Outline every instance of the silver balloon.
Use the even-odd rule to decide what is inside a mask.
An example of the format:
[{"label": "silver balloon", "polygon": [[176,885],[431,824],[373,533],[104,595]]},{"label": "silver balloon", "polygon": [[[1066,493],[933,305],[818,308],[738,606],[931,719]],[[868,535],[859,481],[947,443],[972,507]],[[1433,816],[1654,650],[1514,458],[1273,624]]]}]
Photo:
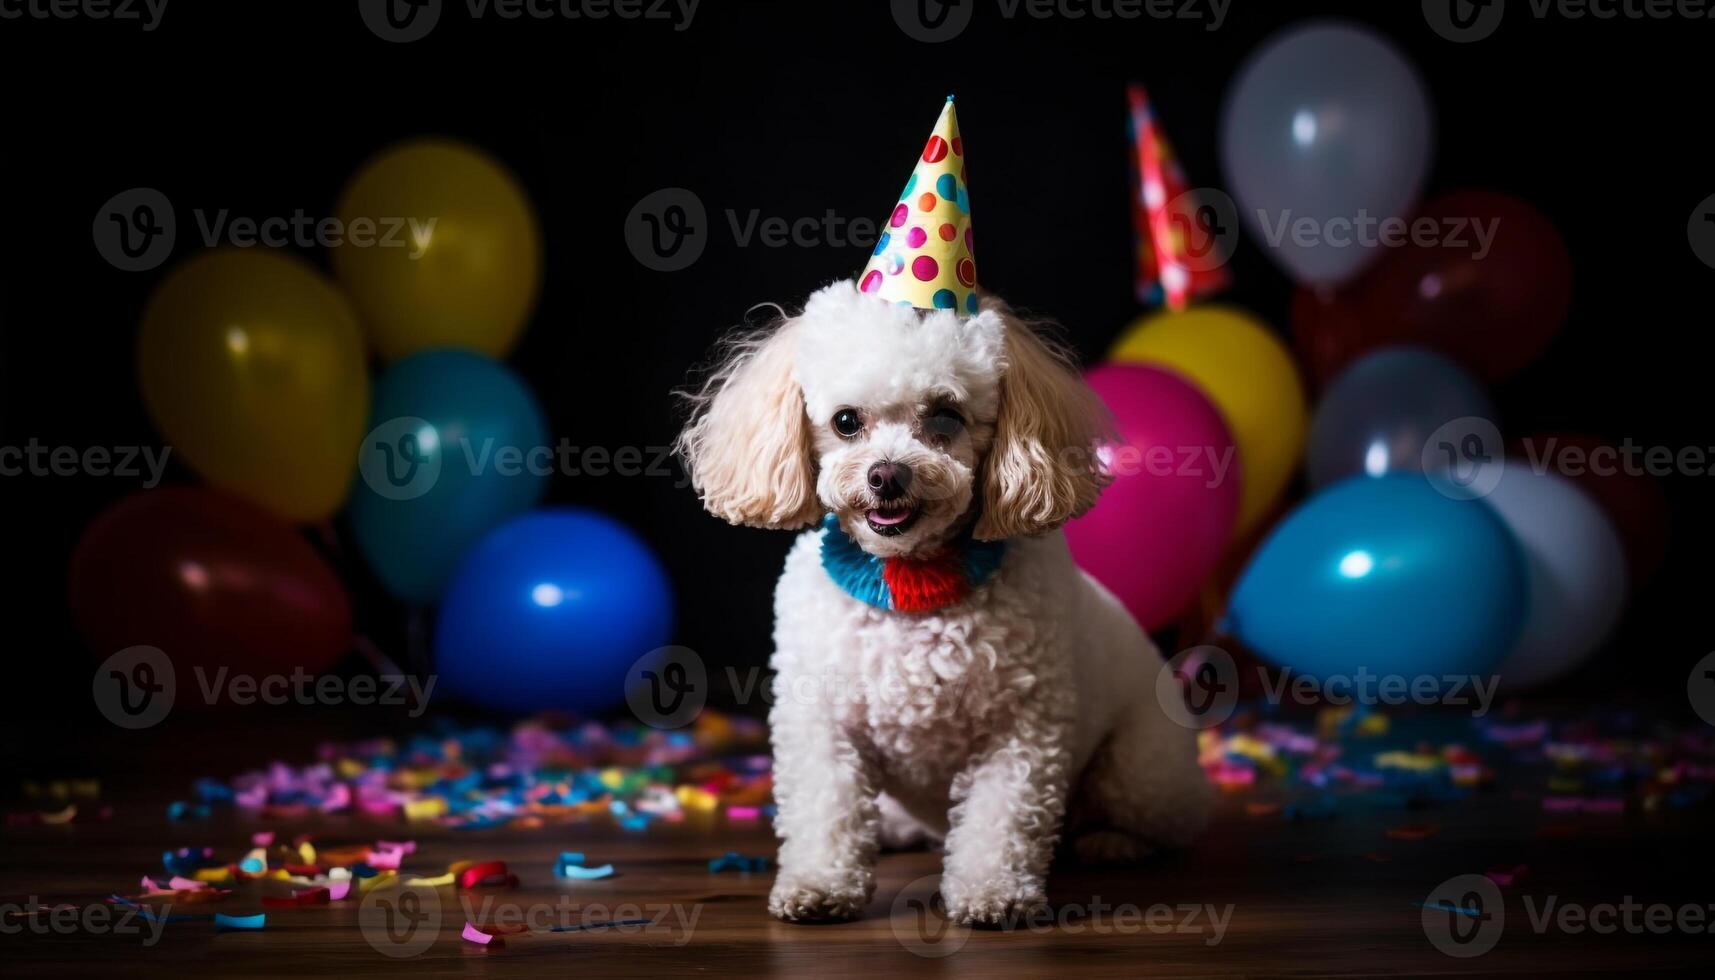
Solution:
[{"label": "silver balloon", "polygon": [[1348,279],[1385,249],[1379,244],[1388,228],[1404,235],[1426,173],[1432,142],[1431,106],[1419,75],[1391,43],[1369,30],[1339,22],[1320,22],[1279,33],[1251,57],[1230,89],[1222,115],[1221,163],[1244,220],[1265,250],[1297,280],[1309,285],[1332,285]]},{"label": "silver balloon", "polygon": [[[1312,487],[1321,487],[1359,473],[1376,476],[1399,471],[1423,471],[1427,443],[1451,423],[1466,419],[1485,420],[1493,430],[1495,410],[1482,385],[1460,366],[1443,355],[1418,347],[1390,347],[1371,353],[1349,367],[1330,384],[1316,410],[1307,442],[1307,473]],[[1495,445],[1484,445],[1484,453],[1498,456],[1503,450],[1495,437]],[[1432,446],[1428,458],[1436,458]]]}]

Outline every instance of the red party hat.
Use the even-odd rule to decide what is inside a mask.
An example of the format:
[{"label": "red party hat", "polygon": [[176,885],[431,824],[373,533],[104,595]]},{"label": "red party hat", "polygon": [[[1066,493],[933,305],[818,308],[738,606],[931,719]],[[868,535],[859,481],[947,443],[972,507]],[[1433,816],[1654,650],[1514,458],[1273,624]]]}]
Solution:
[{"label": "red party hat", "polygon": [[1148,306],[1164,303],[1173,310],[1183,309],[1193,299],[1219,291],[1231,283],[1224,265],[1225,255],[1213,237],[1208,217],[1199,214],[1201,202],[1188,186],[1185,176],[1149,104],[1147,93],[1141,85],[1128,86],[1134,183],[1133,210],[1137,258],[1136,281],[1139,300]]}]

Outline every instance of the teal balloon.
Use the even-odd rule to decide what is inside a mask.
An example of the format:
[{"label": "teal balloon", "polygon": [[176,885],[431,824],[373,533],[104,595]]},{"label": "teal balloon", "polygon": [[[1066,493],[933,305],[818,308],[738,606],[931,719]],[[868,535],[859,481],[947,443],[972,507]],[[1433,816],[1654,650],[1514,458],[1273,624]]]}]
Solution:
[{"label": "teal balloon", "polygon": [[1344,480],[1313,497],[1285,519],[1256,552],[1235,586],[1224,625],[1227,632],[1279,665],[1313,677],[1372,675],[1403,676],[1483,675],[1492,671],[1508,652],[1520,630],[1528,604],[1528,570],[1521,549],[1493,510],[1480,499],[1462,500],[1441,492],[1422,474],[1393,474]]},{"label": "teal balloon", "polygon": [[461,559],[486,532],[538,503],[545,491],[554,463],[543,413],[526,385],[509,369],[489,359],[463,351],[441,350],[410,356],[391,365],[378,379],[373,397],[370,430],[359,450],[359,475],[348,513],[357,544],[383,585],[400,600],[422,604],[438,600]]}]

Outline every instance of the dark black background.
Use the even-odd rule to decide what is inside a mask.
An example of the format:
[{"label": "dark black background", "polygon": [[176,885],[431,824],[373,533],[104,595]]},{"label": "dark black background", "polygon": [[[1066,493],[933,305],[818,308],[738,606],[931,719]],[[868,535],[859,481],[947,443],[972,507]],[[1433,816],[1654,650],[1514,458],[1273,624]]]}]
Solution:
[{"label": "dark black background", "polygon": [[[1377,26],[1414,60],[1432,92],[1438,133],[1428,191],[1485,186],[1529,199],[1560,226],[1576,263],[1574,311],[1561,339],[1534,367],[1496,390],[1507,434],[1579,429],[1649,445],[1708,445],[1706,299],[1715,275],[1687,247],[1686,219],[1715,185],[1706,126],[1712,21],[1537,20],[1516,0],[1496,36],[1455,46],[1429,30],[1417,3],[1290,3],[1235,0],[1218,32],[1197,21],[1000,18],[995,0],[978,0],[973,25],[954,42],[928,46],[904,35],[883,0],[703,1],[688,31],[658,22],[472,19],[453,1],[427,39],[401,46],[373,37],[350,2],[243,3],[172,0],[159,30],[85,21],[0,20],[5,126],[1,132],[0,445],[159,445],[138,396],[132,349],[141,305],[164,271],[117,272],[91,247],[90,222],[103,201],[132,186],[161,189],[179,210],[178,261],[196,248],[192,209],[230,209],[236,216],[329,215],[344,180],[371,154],[400,138],[437,133],[477,143],[514,169],[535,201],[546,237],[546,283],[535,318],[510,363],[535,386],[556,436],[581,446],[665,446],[677,428],[669,392],[753,303],[797,304],[817,285],[858,271],[862,247],[738,247],[726,216],[883,218],[948,92],[958,93],[987,288],[1060,322],[1090,360],[1140,311],[1132,294],[1123,84],[1144,81],[1194,183],[1221,184],[1215,143],[1221,101],[1242,58],[1282,25],[1333,13]],[[85,524],[135,485],[115,479],[0,477],[7,727],[41,734],[92,723],[90,668],[63,605],[67,557]],[[635,527],[662,555],[680,592],[677,638],[716,665],[762,663],[768,651],[770,589],[788,538],[716,522],[674,478],[556,478],[549,500],[596,506]],[[1654,694],[1682,711],[1685,670],[1709,648],[1706,477],[1670,479],[1676,533],[1668,565],[1633,603],[1625,629],[1564,691],[1604,698],[1613,690]],[[653,273],[627,251],[621,224],[639,198],[669,185],[693,189],[711,214],[708,251],[687,271]],[[1235,257],[1232,300],[1286,331],[1290,284],[1250,242]],[[398,642],[403,613],[347,562],[363,628],[387,645]],[[195,480],[175,461],[171,481]]]}]

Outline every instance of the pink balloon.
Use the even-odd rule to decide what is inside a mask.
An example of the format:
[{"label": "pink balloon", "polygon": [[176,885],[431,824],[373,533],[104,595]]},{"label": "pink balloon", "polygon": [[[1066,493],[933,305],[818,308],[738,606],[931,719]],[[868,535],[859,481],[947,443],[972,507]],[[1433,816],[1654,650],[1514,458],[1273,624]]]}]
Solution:
[{"label": "pink balloon", "polygon": [[1146,630],[1170,622],[1192,599],[1223,553],[1237,513],[1242,479],[1234,440],[1219,412],[1195,386],[1172,372],[1145,365],[1103,364],[1087,372],[1086,380],[1112,411],[1123,443],[1102,447],[1103,459],[1114,479],[1092,510],[1064,528],[1075,562],[1115,594]]}]

